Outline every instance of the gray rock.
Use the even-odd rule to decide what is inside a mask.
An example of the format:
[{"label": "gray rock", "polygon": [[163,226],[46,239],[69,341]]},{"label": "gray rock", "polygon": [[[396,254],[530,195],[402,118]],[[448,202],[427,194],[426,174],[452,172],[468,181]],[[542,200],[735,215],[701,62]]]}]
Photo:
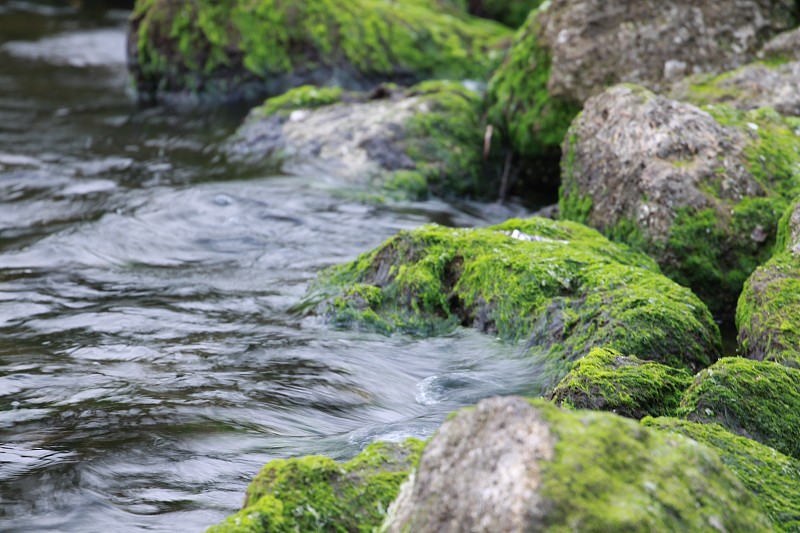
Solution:
[{"label": "gray rock", "polygon": [[771,59],[788,60],[786,59],[800,60],[800,28],[799,28],[782,33],[767,42],[759,53],[759,57],[767,59]]}]

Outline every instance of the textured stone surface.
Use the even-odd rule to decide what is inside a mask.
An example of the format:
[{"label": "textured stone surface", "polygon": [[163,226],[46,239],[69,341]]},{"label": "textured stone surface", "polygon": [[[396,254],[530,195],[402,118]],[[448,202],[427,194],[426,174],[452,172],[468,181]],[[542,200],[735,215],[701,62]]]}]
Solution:
[{"label": "textured stone surface", "polygon": [[758,55],[766,59],[789,60],[800,60],[800,27],[796,29],[781,33],[768,41]]}]

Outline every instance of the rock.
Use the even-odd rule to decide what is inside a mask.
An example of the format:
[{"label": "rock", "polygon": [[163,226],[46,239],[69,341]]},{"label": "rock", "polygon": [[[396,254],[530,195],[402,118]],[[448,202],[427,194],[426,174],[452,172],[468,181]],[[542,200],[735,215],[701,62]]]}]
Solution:
[{"label": "rock", "polygon": [[800,197],[781,219],[774,256],[764,265],[758,268],[747,281],[738,303],[736,318],[740,354],[751,359],[778,362],[796,368],[800,367]]},{"label": "rock", "polygon": [[679,76],[704,72],[717,73],[731,70],[755,59],[761,43],[779,32],[792,27],[794,19],[793,2],[786,0],[734,0],[727,2],[695,2],[687,0],[622,0],[611,2],[603,0],[552,0],[531,14],[523,28],[517,35],[505,61],[492,78],[489,86],[490,120],[507,132],[509,145],[523,158],[536,157],[558,149],[571,120],[586,100],[614,84],[622,82],[636,83],[658,92],[665,90]]},{"label": "rock", "polygon": [[305,84],[338,86],[358,90],[368,89],[386,80],[408,84],[432,78],[485,80],[500,60],[510,32],[500,24],[456,13],[453,8],[441,7],[448,2],[355,0],[344,3],[327,0],[226,0],[222,2],[207,0],[137,0],[131,17],[128,51],[130,67],[139,99],[188,104],[262,98],[266,95],[276,95]]},{"label": "rock", "polygon": [[472,532],[585,531],[772,531],[771,525],[750,493],[724,465],[712,449],[680,435],[654,430],[613,414],[587,411],[566,412],[544,402],[511,397],[483,400],[473,409],[462,411],[445,423],[425,448],[416,474],[404,485],[383,526],[383,532],[413,531],[417,533],[468,531]]},{"label": "rock", "polygon": [[800,61],[779,64],[754,63],[721,75],[699,75],[683,80],[672,89],[669,97],[699,105],[723,103],[742,110],[749,110],[764,107],[771,107],[782,115],[800,116]]},{"label": "rock", "polygon": [[678,413],[680,417],[694,422],[709,423],[718,423],[735,433],[760,442],[794,458],[800,458],[800,370],[769,362],[760,362],[737,357],[722,359],[697,375],[691,388],[685,393]]},{"label": "rock", "polygon": [[324,271],[310,289],[307,306],[313,306],[334,325],[390,333],[396,331],[424,334],[445,333],[462,324],[510,341],[525,340],[528,353],[537,369],[530,381],[549,389],[568,372],[569,363],[589,353],[593,347],[607,347],[680,368],[701,369],[717,358],[721,350],[718,329],[706,308],[691,292],[660,275],[652,260],[623,246],[613,244],[593,230],[574,223],[534,218],[524,220],[514,219],[486,229],[455,229],[432,225],[399,233],[376,249],[347,264]]},{"label": "rock", "polygon": [[425,82],[408,90],[386,87],[380,91],[377,98],[370,98],[365,94],[347,93],[337,88],[300,87],[268,100],[260,107],[253,110],[248,119],[228,144],[226,151],[230,159],[269,163],[280,167],[284,173],[309,175],[309,167],[354,185],[369,186],[374,190],[404,197],[423,198],[429,194],[448,197],[486,197],[496,193],[497,183],[487,177],[488,166],[483,159],[482,97],[456,82]]},{"label": "rock", "polygon": [[796,61],[800,60],[800,27],[795,29],[781,33],[767,42],[759,53],[759,57],[772,61]]},{"label": "rock", "polygon": [[692,376],[683,370],[648,361],[644,361],[634,356],[625,356],[613,350],[596,348],[583,358],[577,361],[565,378],[559,383],[549,397],[557,404],[571,408],[610,411],[625,417],[640,419],[646,416],[666,416],[674,414],[686,389],[691,385]]},{"label": "rock", "polygon": [[717,424],[700,424],[672,418],[648,418],[641,421],[645,426],[679,433],[711,447],[718,453],[722,461],[741,481],[746,488],[750,490],[772,521],[777,531],[786,532],[800,531],[800,462],[758,442],[732,434]]},{"label": "rock", "polygon": [[468,9],[471,14],[484,18],[496,20],[512,28],[518,28],[524,23],[531,11],[537,9],[545,0],[469,0]]},{"label": "rock", "polygon": [[380,525],[389,506],[398,493],[400,486],[418,462],[424,443],[413,438],[401,443],[378,443],[370,445],[360,454],[349,462],[338,463],[327,457],[313,456],[287,460],[274,460],[268,463],[248,487],[244,508],[221,524],[208,529],[206,533],[290,533],[298,531],[367,531]]},{"label": "rock", "polygon": [[599,229],[605,235],[643,250],[655,258],[669,277],[694,290],[716,314],[730,315],[745,280],[756,267],[768,259],[781,213],[800,187],[800,138],[797,119],[784,118],[768,108],[744,112],[723,105],[703,108],[657,96],[641,87],[622,84],[588,100],[581,115],[573,122],[564,144],[560,213],[562,218],[579,221]]}]

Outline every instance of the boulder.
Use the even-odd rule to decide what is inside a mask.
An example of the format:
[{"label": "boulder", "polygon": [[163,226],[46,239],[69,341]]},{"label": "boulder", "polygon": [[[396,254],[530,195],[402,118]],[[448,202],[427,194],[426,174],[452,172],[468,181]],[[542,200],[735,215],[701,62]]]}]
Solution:
[{"label": "boulder", "polygon": [[800,458],[800,370],[767,361],[761,362],[743,358],[723,358],[696,376],[694,382],[682,399],[678,415],[690,421],[704,423],[718,423],[732,432],[760,442],[796,459]]},{"label": "boulder", "polygon": [[781,33],[768,41],[759,53],[759,57],[771,62],[800,61],[800,27],[795,29]]},{"label": "boulder", "polygon": [[445,423],[427,445],[417,469],[392,506],[382,530],[388,532],[469,532],[588,531],[594,532],[617,531],[773,531],[772,526],[751,494],[720,460],[713,449],[677,434],[647,429],[636,422],[608,413],[584,411],[565,412],[550,404],[516,397],[486,399],[472,409],[462,411]]},{"label": "boulder", "polygon": [[268,100],[253,110],[226,147],[229,159],[272,164],[285,173],[307,175],[321,172],[352,185],[372,188],[374,192],[415,199],[431,194],[447,197],[487,197],[496,193],[497,183],[488,177],[491,167],[483,156],[482,97],[456,82],[424,82],[407,90],[385,86],[371,94],[346,92],[339,88],[319,88],[304,86]]},{"label": "boulder", "polygon": [[389,506],[398,493],[400,486],[418,462],[424,443],[413,438],[401,443],[374,443],[349,462],[339,463],[322,456],[309,456],[297,459],[274,460],[267,464],[248,487],[244,508],[221,524],[208,529],[206,533],[291,533],[299,531],[343,531],[351,532],[368,531],[380,525]]},{"label": "boulder", "polygon": [[733,434],[717,424],[700,424],[672,418],[647,418],[642,420],[643,425],[661,430],[676,432],[709,446],[715,450],[724,464],[740,479],[743,484],[756,498],[772,522],[776,530],[782,532],[800,532],[800,462],[758,442]]},{"label": "boulder", "polygon": [[586,409],[608,411],[630,418],[640,419],[646,416],[666,416],[674,414],[678,407],[684,392],[692,384],[692,377],[688,372],[650,361],[644,361],[634,356],[625,356],[613,350],[595,348],[588,355],[577,361],[570,371],[561,381],[549,396],[556,404],[573,409]]},{"label": "boulder", "polygon": [[324,271],[310,289],[307,304],[335,325],[389,333],[397,331],[426,335],[445,333],[457,326],[472,327],[509,341],[523,341],[537,370],[530,380],[547,390],[568,372],[570,363],[589,353],[593,347],[607,347],[680,368],[697,370],[710,364],[721,352],[718,329],[706,307],[691,292],[662,276],[651,259],[622,245],[613,244],[593,230],[579,224],[536,218],[523,220],[515,219],[484,229],[454,229],[431,224],[412,231],[404,231],[352,262]]},{"label": "boulder", "polygon": [[700,108],[658,96],[638,86],[620,84],[588,100],[582,113],[574,121],[564,142],[560,199],[560,217],[589,224],[614,240],[625,242],[652,255],[669,277],[694,290],[716,314],[731,315],[746,277],[770,256],[780,215],[800,188],[800,121],[783,117],[768,108],[744,112],[722,105]]},{"label": "boulder", "polygon": [[786,212],[780,222],[774,256],[764,265],[758,268],[746,282],[738,303],[736,318],[740,354],[751,359],[773,361],[800,368],[800,197]]},{"label": "boulder", "polygon": [[190,104],[236,100],[251,100],[268,95],[276,95],[305,84],[339,86],[360,91],[388,80],[408,84],[432,78],[485,80],[500,61],[510,33],[507,28],[497,23],[462,14],[446,1],[405,0],[389,2],[382,0],[353,0],[344,3],[327,0],[137,0],[130,21],[128,50],[130,70],[140,100]]},{"label": "boulder", "polygon": [[504,128],[510,146],[523,158],[538,157],[558,149],[571,120],[586,100],[614,84],[622,82],[636,83],[660,92],[682,77],[695,73],[718,73],[730,70],[754,60],[763,42],[770,37],[794,26],[794,4],[788,0],[733,0],[726,2],[699,2],[688,0],[552,0],[533,12],[517,35],[505,61],[492,78],[489,85],[490,117],[493,123]]}]

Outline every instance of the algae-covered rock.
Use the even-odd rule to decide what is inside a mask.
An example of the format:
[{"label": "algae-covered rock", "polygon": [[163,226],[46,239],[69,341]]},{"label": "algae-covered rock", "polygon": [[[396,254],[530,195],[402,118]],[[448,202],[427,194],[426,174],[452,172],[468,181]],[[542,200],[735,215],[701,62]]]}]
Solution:
[{"label": "algae-covered rock", "polygon": [[646,428],[634,421],[608,413],[584,411],[568,412],[542,401],[531,401],[516,397],[484,399],[474,409],[462,411],[445,423],[424,450],[417,472],[402,489],[384,524],[384,531],[421,533],[447,531],[494,532],[622,531],[639,532],[664,531],[773,531],[771,525],[753,496],[723,464],[712,449],[680,435]]},{"label": "algae-covered rock", "polygon": [[750,64],[730,72],[719,75],[698,75],[683,80],[674,86],[669,96],[675,99],[701,105],[723,103],[742,110],[749,110],[764,107],[771,107],[783,115],[800,116],[800,60],[786,63],[769,63],[761,62]]},{"label": "algae-covered rock", "polygon": [[417,462],[424,446],[422,441],[410,439],[402,443],[378,443],[370,445],[360,454],[349,462],[338,463],[324,456],[309,456],[297,459],[275,460],[267,464],[248,487],[244,508],[221,524],[210,528],[207,533],[285,533],[318,531],[367,532],[380,525],[390,504],[398,494],[399,488]]},{"label": "algae-covered rock", "polygon": [[518,28],[524,23],[531,11],[537,9],[545,0],[469,0],[468,9],[471,14],[485,18],[496,20],[512,28]]},{"label": "algae-covered rock", "polygon": [[788,119],[767,108],[746,112],[720,105],[702,109],[656,95],[640,87],[621,84],[589,100],[580,116],[573,122],[564,144],[560,216],[589,224],[611,238],[644,250],[656,259],[667,276],[692,289],[716,312],[730,313],[748,275],[770,256],[780,215],[800,187],[800,121]]},{"label": "algae-covered rock", "polygon": [[254,111],[228,144],[227,151],[229,158],[270,162],[288,173],[308,174],[310,166],[355,185],[368,185],[380,192],[415,198],[428,195],[485,197],[497,190],[494,182],[484,176],[489,173],[483,158],[482,96],[455,82],[424,82],[407,90],[385,86],[371,95],[346,92],[338,88],[301,87],[270,99]]},{"label": "algae-covered rock", "polygon": [[625,356],[613,350],[596,348],[577,362],[551,393],[550,399],[562,406],[571,408],[610,411],[625,417],[640,419],[646,416],[666,416],[674,414],[679,405],[684,392],[692,384],[692,376],[685,371],[649,361],[644,361],[634,356]]},{"label": "algae-covered rock", "polygon": [[489,92],[492,122],[506,129],[510,145],[523,157],[536,157],[558,148],[572,119],[585,101],[613,84],[621,82],[639,83],[655,91],[665,90],[674,80],[694,73],[727,71],[754,60],[763,40],[793,25],[793,2],[786,0],[736,0],[725,2],[696,2],[684,0],[552,0],[533,13],[518,33],[504,63],[490,81]]},{"label": "algae-covered rock", "polygon": [[427,78],[486,79],[500,60],[509,31],[500,24],[459,13],[438,3],[418,0],[353,0],[346,2],[327,0],[138,0],[132,14],[129,35],[129,63],[140,99],[218,101],[280,94],[291,88],[305,84],[342,86],[351,89],[363,89],[384,81],[411,83]]},{"label": "algae-covered rock", "polygon": [[641,421],[645,426],[679,433],[711,447],[718,453],[721,460],[742,482],[745,487],[750,490],[766,512],[777,531],[788,532],[800,532],[800,462],[758,442],[733,434],[717,424],[700,424],[672,418],[646,418]]},{"label": "algae-covered rock", "polygon": [[775,255],[764,265],[758,268],[746,282],[738,303],[736,318],[740,354],[751,359],[774,361],[800,369],[800,198],[786,212],[780,221]]},{"label": "algae-covered rock", "polygon": [[772,362],[761,362],[738,357],[721,359],[709,368],[699,373],[690,389],[685,393],[678,412],[679,416],[695,422],[718,423],[735,433],[758,441],[795,458],[800,458],[800,371]]},{"label": "algae-covered rock", "polygon": [[442,333],[458,325],[472,327],[510,341],[525,340],[529,355],[541,365],[540,376],[549,376],[553,386],[568,370],[569,363],[587,354],[594,347],[603,346],[677,367],[697,369],[707,366],[720,352],[719,332],[705,306],[688,290],[661,276],[651,259],[622,245],[611,243],[595,231],[575,223],[535,218],[523,220],[514,219],[486,229],[455,229],[432,225],[400,233],[377,248],[352,262],[323,272],[310,291],[310,302],[323,300],[317,309],[335,325],[361,327],[384,332]]}]

